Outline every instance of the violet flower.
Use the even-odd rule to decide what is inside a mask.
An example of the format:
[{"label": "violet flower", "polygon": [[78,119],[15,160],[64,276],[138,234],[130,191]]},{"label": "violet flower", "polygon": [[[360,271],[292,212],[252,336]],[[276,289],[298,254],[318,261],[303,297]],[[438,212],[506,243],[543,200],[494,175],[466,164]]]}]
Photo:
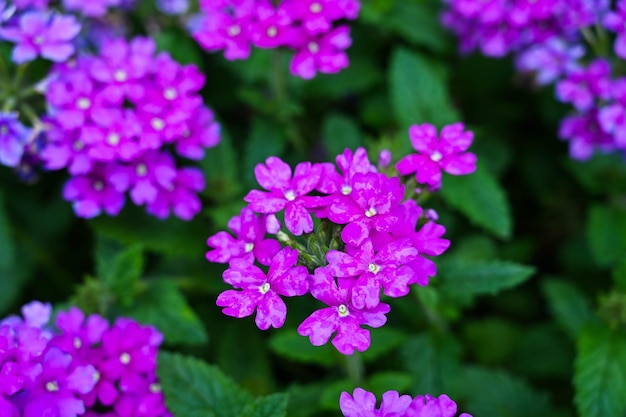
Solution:
[{"label": "violet flower", "polygon": [[236,258],[231,260],[229,268],[223,274],[224,281],[242,291],[230,290],[221,293],[217,299],[217,306],[224,307],[223,314],[238,318],[250,316],[257,310],[255,322],[260,329],[266,330],[270,327],[279,328],[284,324],[287,310],[285,304],[279,295],[291,297],[306,294],[309,289],[309,275],[305,266],[295,266],[298,260],[298,251],[294,249],[284,248],[273,257],[267,275],[259,268],[251,264],[246,259]]},{"label": "violet flower", "polygon": [[409,130],[410,139],[414,149],[420,153],[410,154],[402,158],[396,165],[398,172],[402,175],[414,173],[418,183],[427,184],[433,189],[440,189],[442,177],[441,171],[454,175],[465,175],[474,172],[476,168],[476,155],[470,152],[466,152],[473,140],[473,132],[465,131],[463,123],[456,123],[443,127],[438,139],[436,127],[427,123],[420,125],[412,125]]},{"label": "violet flower", "polygon": [[16,167],[20,162],[24,153],[25,146],[32,134],[32,130],[26,127],[19,121],[17,113],[8,113],[0,112],[0,163],[9,167]]},{"label": "violet flower", "polygon": [[291,73],[304,79],[310,79],[314,78],[317,72],[326,73],[336,73],[349,66],[348,56],[344,51],[351,45],[350,30],[347,26],[339,26],[332,31],[325,34],[320,37],[306,37],[299,41],[297,45],[297,51],[292,60],[290,66]]}]

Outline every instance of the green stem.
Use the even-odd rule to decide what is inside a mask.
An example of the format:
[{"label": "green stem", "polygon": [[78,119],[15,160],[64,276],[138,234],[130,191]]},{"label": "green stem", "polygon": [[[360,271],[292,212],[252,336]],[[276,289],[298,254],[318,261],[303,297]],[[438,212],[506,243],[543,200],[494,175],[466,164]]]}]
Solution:
[{"label": "green stem", "polygon": [[364,366],[361,354],[357,350],[351,355],[346,355],[346,372],[350,380],[356,384],[354,385],[361,385],[364,379]]}]

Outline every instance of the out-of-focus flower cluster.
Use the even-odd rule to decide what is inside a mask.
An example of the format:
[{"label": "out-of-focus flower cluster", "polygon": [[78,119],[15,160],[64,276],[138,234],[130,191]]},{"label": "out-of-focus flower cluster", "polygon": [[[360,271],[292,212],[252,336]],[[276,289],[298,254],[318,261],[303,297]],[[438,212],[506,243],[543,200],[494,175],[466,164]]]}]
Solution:
[{"label": "out-of-focus flower cluster", "polygon": [[[205,187],[202,172],[195,167],[178,167],[172,151],[184,158],[198,160],[204,158],[204,149],[217,145],[220,132],[211,110],[204,106],[199,91],[204,83],[204,77],[194,65],[179,65],[166,53],[157,54],[154,41],[143,37],[127,41],[119,36],[119,27],[105,19],[111,10],[130,7],[133,2],[128,0],[63,1],[54,5],[47,0],[0,1],[0,40],[14,43],[12,62],[17,65],[13,79],[4,70],[0,75],[4,91],[2,108],[10,111],[0,112],[0,163],[15,168],[26,178],[39,165],[49,170],[66,169],[72,176],[62,192],[66,200],[72,201],[77,216],[89,218],[105,213],[115,215],[123,208],[127,190],[133,203],[146,206],[148,212],[160,218],[168,217],[171,213],[187,221],[200,211],[201,205],[197,193]],[[24,75],[29,62],[39,57],[55,62],[45,79],[24,86]],[[41,117],[28,99],[44,93],[47,112]],[[21,124],[27,119],[31,120],[32,128]],[[77,13],[79,17],[64,12]]]},{"label": "out-of-focus flower cluster", "polygon": [[275,7],[270,0],[200,0],[201,15],[196,18],[192,27],[193,36],[203,48],[209,51],[224,50],[224,55],[228,60],[245,59],[249,57],[252,46],[259,48],[274,48],[285,47],[295,50],[290,67],[292,74],[307,79],[313,78],[317,72],[326,73],[335,73],[349,66],[348,57],[345,51],[351,44],[349,27],[343,25],[335,26],[336,21],[344,19],[356,19],[361,6],[359,0],[285,0]]},{"label": "out-of-focus flower cluster", "polygon": [[177,168],[173,157],[166,147],[173,147],[180,156],[196,160],[204,157],[204,149],[216,145],[219,140],[219,128],[210,110],[204,106],[198,93],[204,82],[204,77],[193,65],[181,66],[166,53],[155,54],[155,43],[147,38],[137,38],[130,42],[120,39],[104,41],[100,56],[81,54],[74,63],[56,66],[45,91],[48,104],[48,142],[41,155],[47,169],[67,168],[74,177],[65,185],[64,197],[73,202],[76,213],[82,217],[93,217],[103,211],[110,215],[117,215],[125,202],[124,192],[129,191],[131,200],[137,205],[146,205],[148,212],[160,218],[168,217],[171,208],[178,217],[190,220],[200,209],[200,202],[196,194],[205,187],[202,172],[195,168]]},{"label": "out-of-focus flower cluster", "polygon": [[[401,395],[396,391],[387,391],[382,396],[380,408],[376,409],[376,398],[374,394],[361,388],[356,388],[352,396],[347,392],[343,392],[340,397],[340,407],[344,417],[394,417],[398,416],[407,417],[454,417],[457,412],[457,404],[447,396],[443,394],[436,398],[429,395],[422,395],[412,398],[408,395]],[[470,414],[462,413],[458,417],[472,417]]]},{"label": "out-of-focus flower cluster", "polygon": [[[461,51],[465,53],[477,50],[488,56],[500,57],[510,53],[514,54],[517,68],[521,72],[533,74],[537,85],[555,84],[556,97],[559,101],[572,105],[574,111],[562,121],[558,136],[569,141],[571,158],[585,161],[596,152],[626,151],[626,118],[624,114],[626,103],[626,80],[614,61],[626,58],[626,0],[618,0],[611,9],[612,3],[607,0],[491,0],[480,2],[469,0],[443,0],[448,5],[442,19],[444,24],[459,36]],[[615,40],[611,41],[609,32],[615,33]]]},{"label": "out-of-focus flower cluster", "polygon": [[[227,224],[236,237],[222,231],[208,239],[207,259],[212,262],[230,263],[223,275],[224,281],[235,288],[219,295],[217,302],[225,314],[235,317],[246,317],[256,312],[256,324],[261,329],[281,327],[285,322],[286,306],[280,296],[297,296],[309,293],[327,306],[310,315],[297,329],[300,334],[308,337],[314,346],[325,344],[336,331],[332,343],[343,355],[366,350],[370,344],[370,333],[361,326],[382,327],[391,306],[381,301],[381,293],[392,298],[406,296],[412,284],[427,285],[430,277],[436,275],[436,265],[426,256],[438,256],[448,248],[450,242],[442,237],[446,228],[435,222],[432,210],[426,213],[413,198],[417,183],[405,176],[405,181],[414,185],[408,191],[399,176],[389,176],[385,171],[390,161],[389,152],[383,152],[378,168],[371,163],[364,148],[353,151],[347,149],[336,158],[336,164],[303,162],[292,168],[277,157],[271,157],[255,168],[256,179],[265,191],[252,190],[243,199],[249,204]],[[412,126],[409,133],[417,153],[403,157],[396,166],[400,175],[415,174],[416,181],[434,191],[441,186],[441,170],[457,176],[475,171],[476,157],[467,151],[474,135],[458,123],[443,128],[439,137],[435,128],[428,124]],[[281,215],[284,228],[276,216]]]},{"label": "out-of-focus flower cluster", "polygon": [[87,317],[76,307],[58,313],[54,325],[50,324],[51,305],[33,302],[22,308],[23,317],[11,316],[0,322],[0,415],[8,416],[41,417],[109,416],[127,416],[162,417],[171,416],[165,406],[159,383],[156,378],[156,361],[158,349],[163,337],[154,327],[140,325],[132,320],[120,318],[112,326],[103,318],[95,314]]}]

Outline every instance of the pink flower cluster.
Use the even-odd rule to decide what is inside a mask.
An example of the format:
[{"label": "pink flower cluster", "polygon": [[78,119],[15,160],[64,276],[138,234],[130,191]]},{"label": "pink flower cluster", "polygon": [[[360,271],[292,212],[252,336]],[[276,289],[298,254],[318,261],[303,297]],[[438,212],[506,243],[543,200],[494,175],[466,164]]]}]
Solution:
[{"label": "pink flower cluster", "polygon": [[[436,275],[436,266],[427,256],[438,256],[448,248],[450,242],[442,237],[446,228],[434,222],[432,213],[427,214],[414,200],[405,199],[405,187],[398,176],[389,177],[370,162],[365,149],[360,148],[353,152],[347,149],[335,159],[337,164],[302,162],[293,169],[279,158],[271,157],[254,169],[257,180],[266,191],[252,190],[243,199],[249,204],[227,224],[237,237],[222,231],[212,236],[206,242],[212,248],[206,255],[210,262],[230,263],[223,275],[224,281],[236,289],[223,292],[217,299],[225,314],[235,317],[247,317],[256,312],[256,322],[259,328],[280,327],[285,323],[286,307],[280,296],[288,297],[309,294],[326,305],[309,316],[297,329],[300,334],[308,337],[314,346],[325,344],[336,333],[331,343],[343,354],[366,350],[370,343],[370,333],[361,326],[379,327],[385,324],[390,305],[381,302],[381,293],[393,299],[407,295],[412,284],[427,285],[430,277]],[[398,165],[406,174],[415,172],[419,181],[437,187],[441,178],[440,168],[457,175],[471,173],[475,168],[475,155],[465,152],[474,137],[460,123],[443,128],[441,142],[426,125],[412,127],[412,140],[421,153],[404,158]],[[282,230],[277,214],[281,216],[286,230]],[[414,134],[421,129],[428,133],[420,136]],[[260,267],[269,267],[267,273]]]},{"label": "pink flower cluster", "polygon": [[[443,394],[438,397],[433,397],[429,395],[417,396],[413,399],[408,395],[401,395],[396,391],[387,391],[382,396],[380,408],[376,409],[376,398],[373,393],[366,391],[361,388],[356,388],[352,396],[347,392],[343,392],[340,397],[340,407],[344,417],[455,417],[457,410],[457,404],[447,396]],[[472,417],[470,414],[462,413],[458,417]]]},{"label": "pink flower cluster", "polygon": [[296,51],[290,66],[292,74],[307,79],[313,78],[317,72],[328,73],[335,73],[347,67],[349,63],[345,51],[351,44],[348,26],[333,26],[334,22],[341,19],[356,19],[360,9],[359,0],[284,0],[275,8],[270,0],[205,0],[199,2],[202,12],[197,23],[193,29],[193,36],[202,47],[209,51],[224,50],[225,57],[230,60],[248,59],[252,46],[260,48],[270,48],[287,47]]},{"label": "pink flower cluster", "polygon": [[156,376],[156,355],[163,337],[155,328],[140,325],[129,319],[118,319],[112,327],[104,318],[97,315],[86,316],[76,307],[58,313],[55,323],[56,329],[47,325],[51,312],[51,305],[33,302],[21,308],[24,318],[13,316],[0,322],[0,416],[49,417],[103,416],[114,417],[121,416],[167,417],[171,415],[165,407],[164,400]]},{"label": "pink flower cluster", "polygon": [[204,155],[204,149],[214,146],[219,142],[219,125],[215,122],[212,111],[205,107],[198,92],[204,83],[204,77],[194,65],[181,66],[166,53],[155,54],[155,44],[150,38],[136,38],[130,42],[120,39],[109,40],[103,43],[100,56],[80,55],[76,61],[57,66],[50,76],[45,93],[48,104],[48,142],[41,155],[47,169],[67,169],[72,176],[63,192],[65,198],[73,203],[77,216],[88,218],[96,216],[103,211],[110,215],[116,215],[124,205],[126,190],[136,205],[145,205],[149,213],[161,218],[167,217],[172,209],[176,216],[186,220],[192,218],[202,207],[196,194],[204,188],[204,179],[200,170],[192,167],[179,168],[169,148],[173,148],[182,157],[199,161]]}]

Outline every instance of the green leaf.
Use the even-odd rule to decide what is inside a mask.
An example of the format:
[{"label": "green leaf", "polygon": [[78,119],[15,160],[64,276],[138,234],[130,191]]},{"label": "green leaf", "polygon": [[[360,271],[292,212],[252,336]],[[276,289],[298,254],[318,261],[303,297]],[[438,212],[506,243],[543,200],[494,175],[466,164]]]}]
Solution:
[{"label": "green leaf", "polygon": [[386,392],[392,389],[401,392],[406,391],[411,384],[411,375],[405,372],[398,372],[388,371],[386,372],[379,372],[372,375],[364,384],[365,389],[375,394],[379,398]]},{"label": "green leaf", "polygon": [[438,275],[440,276],[440,287],[441,291],[453,296],[458,295],[495,294],[505,289],[511,288],[525,281],[533,275],[535,271],[533,267],[505,261],[477,261],[450,259],[439,263]]},{"label": "green leaf", "polygon": [[[353,391],[355,387],[355,383],[348,379],[343,379],[327,384],[327,387],[323,391],[320,398],[320,403],[321,407],[327,410],[334,411],[339,410],[339,399],[342,392],[347,392],[352,395]],[[365,387],[362,388],[366,389]]]},{"label": "green leaf", "polygon": [[101,237],[99,237],[95,249],[96,276],[102,280],[115,298],[119,305],[124,306],[131,305],[137,291],[137,285],[143,272],[143,267],[144,261],[142,245],[136,244],[126,248],[120,245],[115,241]]},{"label": "green leaf", "polygon": [[240,388],[235,382],[225,375],[217,368],[195,358],[161,351],[159,355],[157,372],[161,383],[167,407],[174,415],[182,417],[239,417],[248,403],[252,402],[251,396]]},{"label": "green leaf", "polygon": [[621,329],[610,329],[605,325],[591,325],[583,328],[578,339],[578,352],[575,364],[574,386],[575,390],[574,402],[581,417],[608,417],[621,416],[626,413],[626,354],[626,336]]},{"label": "green leaf", "polygon": [[249,188],[258,188],[259,186],[255,178],[254,169],[258,163],[264,163],[269,156],[278,156],[282,154],[286,144],[286,140],[284,132],[277,126],[269,122],[266,119],[258,118],[253,121],[249,139],[246,144],[243,165],[244,178]]},{"label": "green leaf", "polygon": [[475,416],[538,417],[554,417],[554,411],[550,405],[547,395],[534,389],[526,382],[503,371],[498,371],[476,366],[466,368],[458,380],[459,397],[456,399],[466,405],[463,410]]},{"label": "green leaf", "polygon": [[356,123],[351,118],[335,113],[331,113],[324,119],[322,127],[322,139],[329,159],[333,160],[335,156],[343,153],[346,147],[354,151],[356,148],[363,145],[362,135]]},{"label": "green leaf", "polygon": [[238,167],[240,166],[239,157],[235,151],[231,137],[226,129],[222,127],[220,135],[220,141],[217,146],[208,150],[206,156],[199,164],[205,176],[207,183],[205,190],[209,197],[217,199],[221,202],[238,194],[242,187],[239,177]]},{"label": "green leaf", "polygon": [[370,332],[371,341],[370,346],[366,351],[364,351],[361,355],[364,361],[369,362],[375,361],[381,356],[400,346],[406,339],[406,334],[402,331],[386,327],[373,329]]},{"label": "green leaf", "polygon": [[442,182],[441,195],[448,204],[465,215],[472,223],[483,228],[498,237],[504,239],[510,238],[512,231],[512,215],[505,191],[489,171],[479,163],[476,172],[468,175],[458,176],[445,175]]},{"label": "green leaf", "polygon": [[587,224],[587,234],[592,255],[596,262],[602,266],[611,266],[622,258],[626,256],[626,210],[602,205],[596,205],[591,207]]},{"label": "green leaf", "polygon": [[440,335],[425,333],[412,338],[404,344],[400,353],[400,357],[404,365],[403,368],[409,372],[412,378],[411,387],[411,392],[418,393],[429,393],[446,392],[457,378],[459,373],[459,368],[461,348],[457,340],[450,335]]},{"label": "green leaf", "polygon": [[269,341],[270,349],[275,353],[288,359],[305,363],[310,363],[330,367],[336,365],[341,358],[333,347],[328,344],[320,346],[313,346],[306,337],[300,335],[294,331],[283,331],[272,336]]},{"label": "green leaf", "polygon": [[589,300],[582,291],[573,284],[566,281],[554,279],[542,281],[542,291],[548,302],[551,313],[555,320],[573,340],[577,339],[581,328],[594,317]]},{"label": "green leaf", "polygon": [[622,291],[626,291],[626,257],[624,257],[612,271],[612,277],[617,289]]},{"label": "green leaf", "polygon": [[10,309],[11,305],[15,300],[19,293],[21,286],[21,280],[18,276],[16,268],[16,251],[5,209],[4,196],[0,189],[0,313],[3,313]]},{"label": "green leaf", "polygon": [[203,60],[199,49],[197,45],[188,34],[182,31],[166,29],[157,31],[154,37],[158,50],[167,52],[178,62],[182,64],[193,64],[200,68],[203,68]]},{"label": "green leaf", "polygon": [[255,399],[253,403],[247,405],[239,417],[285,417],[286,413],[288,398],[287,394],[278,393]]},{"label": "green leaf", "polygon": [[407,128],[413,124],[430,123],[439,127],[460,120],[458,113],[451,105],[446,83],[446,72],[442,65],[423,56],[403,48],[397,48],[392,52],[389,77],[392,106],[398,122],[402,127]]},{"label": "green leaf", "polygon": [[202,323],[188,304],[173,280],[162,279],[148,282],[148,287],[137,298],[134,306],[122,310],[123,315],[128,315],[142,323],[156,326],[164,334],[166,343],[177,344],[202,344],[207,342],[207,335]]}]

